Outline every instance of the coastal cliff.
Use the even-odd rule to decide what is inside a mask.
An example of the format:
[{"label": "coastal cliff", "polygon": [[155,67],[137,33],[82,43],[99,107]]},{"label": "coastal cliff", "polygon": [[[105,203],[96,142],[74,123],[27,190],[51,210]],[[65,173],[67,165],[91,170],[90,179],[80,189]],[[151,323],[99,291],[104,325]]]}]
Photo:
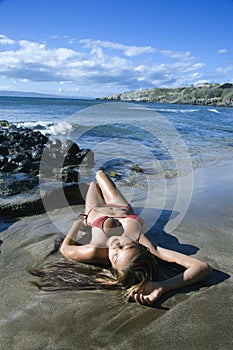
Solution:
[{"label": "coastal cliff", "polygon": [[223,84],[204,84],[196,86],[173,88],[155,88],[136,91],[136,90],[108,96],[97,99],[100,100],[108,100],[144,102],[157,102],[162,103],[181,104],[204,105],[222,106],[229,107],[233,107],[233,84],[229,83]]}]

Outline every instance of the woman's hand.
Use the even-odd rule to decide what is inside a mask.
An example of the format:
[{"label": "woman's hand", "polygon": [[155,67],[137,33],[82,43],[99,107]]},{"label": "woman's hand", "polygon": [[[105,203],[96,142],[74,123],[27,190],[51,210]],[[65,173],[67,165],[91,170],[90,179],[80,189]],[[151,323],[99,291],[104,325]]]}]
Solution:
[{"label": "woman's hand", "polygon": [[131,298],[138,303],[145,305],[150,305],[152,304],[159,299],[164,292],[165,292],[163,287],[162,282],[148,282],[144,288],[143,289],[139,288],[133,291],[131,295]]}]

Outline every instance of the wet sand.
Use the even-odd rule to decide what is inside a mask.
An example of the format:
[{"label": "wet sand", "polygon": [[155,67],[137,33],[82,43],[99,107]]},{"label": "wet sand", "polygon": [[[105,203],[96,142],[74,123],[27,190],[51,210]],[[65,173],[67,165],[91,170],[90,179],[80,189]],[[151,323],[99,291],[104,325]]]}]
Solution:
[{"label": "wet sand", "polygon": [[[232,268],[233,226],[233,188],[232,183],[233,163],[225,161],[216,163],[207,168],[196,170],[194,174],[194,190],[190,206],[183,220],[174,232],[166,233],[166,223],[170,209],[164,210],[160,222],[160,228],[155,235],[154,240],[165,246],[197,257],[209,263],[214,270],[208,279],[194,286],[165,295],[153,307],[124,303],[122,292],[116,291],[41,292],[27,281],[36,280],[25,271],[39,262],[62,259],[60,253],[49,254],[54,250],[54,241],[61,236],[58,226],[68,230],[73,219],[68,209],[58,209],[53,212],[54,225],[46,214],[28,217],[8,223],[8,228],[1,233],[2,244],[0,257],[1,265],[0,275],[1,295],[0,348],[20,350],[49,349],[59,350],[72,349],[150,349],[160,348],[160,350],[193,349],[229,350],[233,348],[232,308],[233,304]],[[83,206],[74,206],[73,210],[81,213]]]}]

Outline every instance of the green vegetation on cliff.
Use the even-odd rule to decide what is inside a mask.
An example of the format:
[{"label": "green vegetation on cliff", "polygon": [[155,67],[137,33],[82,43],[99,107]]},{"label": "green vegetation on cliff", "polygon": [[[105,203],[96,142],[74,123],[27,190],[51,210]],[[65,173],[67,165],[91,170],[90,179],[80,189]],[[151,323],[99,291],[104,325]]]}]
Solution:
[{"label": "green vegetation on cliff", "polygon": [[105,100],[131,101],[142,102],[158,102],[163,103],[182,104],[207,105],[233,107],[233,84],[229,83],[221,84],[206,84],[208,83],[196,86],[173,88],[157,88],[126,92],[119,94],[115,94],[105,97],[98,99]]}]

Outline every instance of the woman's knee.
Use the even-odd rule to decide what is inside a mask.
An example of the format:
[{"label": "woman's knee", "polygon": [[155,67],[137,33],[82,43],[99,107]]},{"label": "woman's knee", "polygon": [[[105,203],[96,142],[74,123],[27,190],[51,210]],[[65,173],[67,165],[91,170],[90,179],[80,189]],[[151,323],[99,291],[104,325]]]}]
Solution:
[{"label": "woman's knee", "polygon": [[106,177],[106,175],[103,170],[98,170],[96,173],[96,179],[98,183],[98,179],[105,177]]}]

